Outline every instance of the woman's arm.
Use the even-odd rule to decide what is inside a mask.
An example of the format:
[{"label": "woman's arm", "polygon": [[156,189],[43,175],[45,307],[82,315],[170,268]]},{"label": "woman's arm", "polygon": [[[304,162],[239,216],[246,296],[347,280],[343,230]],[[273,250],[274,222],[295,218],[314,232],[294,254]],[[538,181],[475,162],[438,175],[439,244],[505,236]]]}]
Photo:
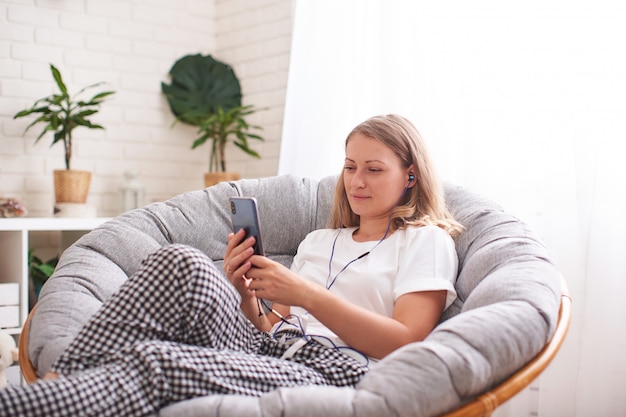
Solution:
[{"label": "woman's arm", "polygon": [[446,290],[434,291],[414,292],[402,295],[397,300],[395,304],[392,319],[354,305],[344,300],[322,287],[318,287],[304,303],[303,307],[337,335],[347,344],[371,357],[380,359],[395,350],[409,343],[423,340],[436,326],[444,309],[447,294]]},{"label": "woman's arm", "polygon": [[303,279],[287,268],[266,258],[254,256],[250,260],[254,266],[249,275],[253,278],[248,287],[262,297],[284,305],[298,305],[309,312],[350,346],[373,358],[381,358],[398,348],[408,343],[423,340],[437,324],[445,305],[446,297],[446,290],[436,291],[414,292],[400,296],[396,301],[392,318],[388,318],[355,305],[343,299],[321,286]]}]

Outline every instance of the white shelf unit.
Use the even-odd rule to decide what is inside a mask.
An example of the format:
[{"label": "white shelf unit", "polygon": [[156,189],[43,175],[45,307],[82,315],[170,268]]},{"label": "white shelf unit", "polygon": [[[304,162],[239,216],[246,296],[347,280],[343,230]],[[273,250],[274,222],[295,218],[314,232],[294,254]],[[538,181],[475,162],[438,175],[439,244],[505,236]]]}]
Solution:
[{"label": "white shelf unit", "polygon": [[18,306],[19,312],[18,327],[7,327],[2,329],[10,334],[19,335],[29,312],[29,274],[28,255],[31,232],[61,232],[61,244],[60,251],[64,250],[82,235],[95,228],[109,219],[101,217],[97,218],[0,218],[0,284],[11,283],[17,283],[19,287],[19,295]]}]

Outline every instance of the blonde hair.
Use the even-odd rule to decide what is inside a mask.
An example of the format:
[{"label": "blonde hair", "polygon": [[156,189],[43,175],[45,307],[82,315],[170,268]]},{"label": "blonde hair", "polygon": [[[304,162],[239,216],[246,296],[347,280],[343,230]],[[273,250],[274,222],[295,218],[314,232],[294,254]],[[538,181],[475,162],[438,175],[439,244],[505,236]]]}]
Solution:
[{"label": "blonde hair", "polygon": [[[400,159],[405,169],[413,165],[416,184],[409,189],[395,208],[391,216],[390,231],[406,228],[408,226],[421,226],[434,225],[446,230],[452,237],[457,235],[464,229],[452,216],[445,205],[443,187],[437,176],[423,140],[420,134],[411,122],[402,116],[390,114],[372,117],[355,127],[346,138],[346,147],[352,136],[358,133],[376,140],[391,149]],[[355,227],[360,224],[359,216],[354,213],[348,204],[344,204],[346,197],[346,191],[344,183],[344,171],[342,170],[335,189],[334,200],[329,223],[330,228]]]}]

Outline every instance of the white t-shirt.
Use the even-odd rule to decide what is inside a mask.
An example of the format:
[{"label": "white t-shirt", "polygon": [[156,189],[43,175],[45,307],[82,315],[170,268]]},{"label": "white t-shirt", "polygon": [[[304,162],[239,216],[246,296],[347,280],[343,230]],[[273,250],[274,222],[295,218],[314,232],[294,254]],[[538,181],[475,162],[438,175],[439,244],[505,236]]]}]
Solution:
[{"label": "white t-shirt", "polygon": [[[377,245],[378,241],[358,242],[351,237],[356,228],[332,229],[322,229],[311,232],[301,243],[292,265],[291,269],[300,276],[325,287],[351,303],[387,317],[392,317],[395,302],[401,295],[417,291],[447,290],[446,309],[457,298],[454,286],[457,274],[458,260],[453,240],[443,229],[435,226],[411,227],[397,231]],[[337,346],[346,346],[337,336],[301,307],[291,306],[291,314],[298,317],[306,334],[329,337]],[[332,258],[331,273],[329,277],[329,261],[331,257],[333,242],[337,236],[337,240]],[[351,263],[346,269],[339,273],[350,262],[369,251],[368,255]]]}]

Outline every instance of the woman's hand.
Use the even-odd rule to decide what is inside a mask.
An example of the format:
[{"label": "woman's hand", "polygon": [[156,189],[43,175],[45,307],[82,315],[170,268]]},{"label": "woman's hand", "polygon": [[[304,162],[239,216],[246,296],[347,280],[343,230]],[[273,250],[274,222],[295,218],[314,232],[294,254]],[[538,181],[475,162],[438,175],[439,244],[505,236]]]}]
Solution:
[{"label": "woman's hand", "polygon": [[226,252],[224,256],[224,270],[228,279],[238,291],[244,301],[254,297],[254,291],[249,290],[250,280],[246,278],[246,273],[250,270],[251,266],[250,258],[254,251],[253,246],[256,238],[252,237],[245,239],[245,231],[242,229],[234,233],[228,234],[228,242]]},{"label": "woman's hand", "polygon": [[269,331],[272,324],[267,318],[260,308],[259,303],[254,290],[250,289],[250,283],[253,281],[245,276],[252,266],[250,259],[254,252],[253,246],[256,242],[254,237],[245,238],[245,232],[243,229],[233,233],[229,234],[226,252],[224,256],[224,269],[226,276],[241,296],[241,302],[240,307],[245,316],[261,331]]},{"label": "woman's hand", "polygon": [[302,306],[309,297],[312,291],[316,290],[317,285],[303,279],[286,267],[279,263],[262,256],[255,255],[250,258],[252,266],[247,273],[247,277],[251,280],[248,285],[248,289],[255,292],[258,297],[270,300],[276,303],[287,306],[292,305]]}]

